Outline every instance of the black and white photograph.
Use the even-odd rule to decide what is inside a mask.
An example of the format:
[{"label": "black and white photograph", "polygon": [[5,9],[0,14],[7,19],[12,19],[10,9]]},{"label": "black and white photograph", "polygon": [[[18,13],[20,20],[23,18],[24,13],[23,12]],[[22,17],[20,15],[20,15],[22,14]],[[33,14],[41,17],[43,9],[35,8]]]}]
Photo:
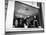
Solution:
[{"label": "black and white photograph", "polygon": [[27,1],[23,1],[11,0],[5,0],[5,17],[6,25],[5,23],[6,29],[5,27],[6,33],[6,35],[15,35],[11,33],[20,32],[18,33],[22,32],[20,33],[24,32],[23,33],[27,32],[30,33],[28,32],[32,33],[36,33],[39,32],[37,33],[41,32],[40,33],[44,32],[44,2],[39,2]]}]

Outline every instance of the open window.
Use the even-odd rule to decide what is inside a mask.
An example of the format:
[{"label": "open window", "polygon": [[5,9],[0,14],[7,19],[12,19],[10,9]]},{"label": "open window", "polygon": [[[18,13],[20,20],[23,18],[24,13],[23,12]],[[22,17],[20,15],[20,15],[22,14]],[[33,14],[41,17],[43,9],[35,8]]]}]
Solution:
[{"label": "open window", "polygon": [[[42,3],[40,2],[32,2],[28,1],[29,2],[23,1],[9,1],[8,6],[7,12],[6,23],[6,29],[7,33],[9,31],[43,31],[44,29],[43,14],[42,7]],[[36,3],[36,6],[35,4],[31,4],[32,3]],[[30,4],[28,3],[30,2]],[[25,2],[26,2],[26,3],[25,4]]]}]

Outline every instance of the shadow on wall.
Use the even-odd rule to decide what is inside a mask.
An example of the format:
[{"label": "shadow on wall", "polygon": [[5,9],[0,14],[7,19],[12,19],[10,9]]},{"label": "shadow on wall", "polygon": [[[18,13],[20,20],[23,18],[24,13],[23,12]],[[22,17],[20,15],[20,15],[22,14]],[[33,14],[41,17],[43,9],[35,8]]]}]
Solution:
[{"label": "shadow on wall", "polygon": [[11,33],[7,33],[4,35],[25,35],[23,34],[19,34]]}]

